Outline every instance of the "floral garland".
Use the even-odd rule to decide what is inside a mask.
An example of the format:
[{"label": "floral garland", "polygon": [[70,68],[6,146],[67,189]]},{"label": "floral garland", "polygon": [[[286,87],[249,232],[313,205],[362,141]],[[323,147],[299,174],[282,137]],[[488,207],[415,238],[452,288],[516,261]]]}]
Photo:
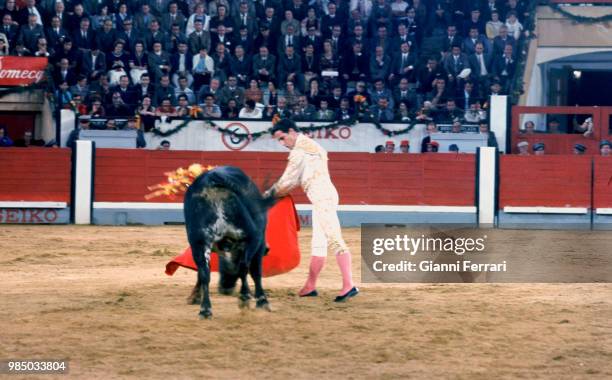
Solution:
[{"label": "floral garland", "polygon": [[596,17],[581,16],[569,12],[563,7],[556,3],[551,3],[547,5],[549,5],[554,11],[558,12],[575,22],[580,23],[592,23],[607,22],[612,21],[612,14],[604,15],[606,16]]},{"label": "floral garland", "polygon": [[[168,130],[164,131],[157,127],[153,128],[151,131],[155,136],[166,137],[173,135],[177,133],[189,125],[190,121],[203,121],[206,127],[212,128],[225,135],[228,135],[241,141],[245,139],[249,139],[253,141],[271,133],[272,127],[258,132],[248,134],[234,131],[227,128],[222,128],[211,120],[203,119],[198,114],[195,118],[192,113],[191,118],[185,120],[178,125]],[[386,136],[394,136],[409,133],[416,125],[422,123],[418,120],[413,122],[406,127],[400,130],[393,130],[385,128],[377,121],[367,114],[366,116],[359,118],[353,118],[324,125],[318,126],[311,124],[307,127],[299,127],[300,131],[305,132],[316,132],[320,130],[328,130],[343,127],[354,127],[358,122],[362,122],[372,124]]]}]

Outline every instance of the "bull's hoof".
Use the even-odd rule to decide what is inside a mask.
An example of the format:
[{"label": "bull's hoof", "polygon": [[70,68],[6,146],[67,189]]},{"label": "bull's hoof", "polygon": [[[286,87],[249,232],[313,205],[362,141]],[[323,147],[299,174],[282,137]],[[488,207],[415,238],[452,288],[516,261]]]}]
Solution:
[{"label": "bull's hoof", "polygon": [[235,289],[235,287],[228,288],[224,288],[220,286],[219,286],[218,290],[219,294],[223,295],[227,295],[229,296],[233,294]]},{"label": "bull's hoof", "polygon": [[240,295],[238,298],[238,305],[240,309],[249,309],[250,307],[250,303],[251,297],[248,295]]},{"label": "bull's hoof", "polygon": [[203,310],[205,311],[200,311],[199,316],[200,319],[211,319],[212,317],[212,312],[209,310]]},{"label": "bull's hoof", "polygon": [[272,310],[268,301],[265,297],[261,297],[257,300],[256,304],[256,308],[260,310],[264,310],[269,312],[273,311]]}]

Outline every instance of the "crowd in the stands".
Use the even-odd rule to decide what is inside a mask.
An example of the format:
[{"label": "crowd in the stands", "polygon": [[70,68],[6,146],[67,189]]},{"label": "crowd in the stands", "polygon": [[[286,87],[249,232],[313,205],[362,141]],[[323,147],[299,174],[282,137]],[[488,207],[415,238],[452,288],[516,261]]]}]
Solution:
[{"label": "crowd in the stands", "polygon": [[208,2],[197,0],[85,0],[81,1],[25,0],[20,6],[13,0],[7,0],[1,12],[0,55],[49,57],[56,103],[60,107],[76,107],[82,115],[124,117],[138,115],[145,119],[157,116],[187,116],[194,113],[211,118],[271,118],[276,114],[298,120],[331,120],[351,118],[358,112],[382,122],[410,122],[417,119],[444,123],[459,119],[463,122],[476,123],[485,118],[489,95],[506,94],[512,85],[517,63],[517,41],[525,36],[521,22],[526,18],[524,3],[516,0],[337,0],[216,0]]}]

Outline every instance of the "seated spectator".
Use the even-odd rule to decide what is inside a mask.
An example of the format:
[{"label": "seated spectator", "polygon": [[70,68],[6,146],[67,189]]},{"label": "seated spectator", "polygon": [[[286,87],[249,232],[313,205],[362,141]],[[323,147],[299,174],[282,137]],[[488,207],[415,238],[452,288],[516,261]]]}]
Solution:
[{"label": "seated spectator", "polygon": [[326,121],[332,121],[335,119],[335,115],[334,111],[330,110],[328,107],[328,101],[325,99],[321,99],[319,103],[319,110],[314,114],[314,118],[315,120]]},{"label": "seated spectator", "polygon": [[252,100],[256,103],[262,103],[263,101],[263,92],[259,87],[258,83],[255,79],[251,79],[249,82],[249,87],[244,91],[244,95],[245,101],[248,100]]},{"label": "seated spectator", "polygon": [[534,153],[536,156],[545,155],[545,144],[543,143],[537,143],[533,145],[533,149]]},{"label": "seated spectator", "polygon": [[405,123],[409,123],[411,120],[409,107],[407,101],[400,101],[398,107],[398,108],[395,114],[394,119],[395,122]]},{"label": "seated spectator", "polygon": [[119,92],[113,92],[111,99],[112,103],[106,108],[108,118],[109,117],[125,117],[129,116],[133,114],[127,106],[125,105]]},{"label": "seated spectator", "polygon": [[286,100],[289,107],[293,108],[293,106],[297,104],[300,96],[302,95],[295,85],[292,81],[287,81],[286,86],[283,92],[282,91],[282,95]]},{"label": "seated spectator", "polygon": [[8,136],[6,128],[4,125],[0,125],[0,147],[10,147],[14,144],[11,138]]},{"label": "seated spectator", "polygon": [[208,118],[221,118],[222,115],[220,107],[215,103],[215,97],[211,94],[207,94],[204,98],[204,104],[202,108],[203,117]]},{"label": "seated spectator", "polygon": [[324,92],[320,89],[319,80],[318,78],[312,78],[308,83],[308,87],[306,91],[306,95],[310,104],[319,104],[320,99],[324,97]]},{"label": "seated spectator", "polygon": [[437,153],[439,148],[439,143],[435,141],[431,141],[426,144],[426,148],[425,152],[428,153]]},{"label": "seated spectator", "polygon": [[350,101],[348,97],[343,97],[340,102],[339,108],[337,109],[336,114],[336,121],[350,120],[354,118],[354,114],[352,109],[350,105]]},{"label": "seated spectator", "polygon": [[192,59],[193,74],[194,82],[193,80],[194,91],[199,91],[204,85],[208,85],[211,81],[211,77],[215,70],[215,63],[212,57],[209,56],[207,47],[203,46],[199,49],[199,54],[194,55]]},{"label": "seated spectator", "polygon": [[90,130],[90,116],[80,116],[78,127],[71,131],[67,140],[66,146],[72,149],[76,148],[75,147],[76,141],[80,139],[80,132],[83,130]]},{"label": "seated spectator", "polygon": [[456,119],[462,119],[464,116],[464,112],[460,109],[456,107],[455,99],[447,99],[446,102],[445,107],[436,112],[435,117],[436,122],[441,124],[445,124],[452,123]]},{"label": "seated spectator", "polygon": [[178,117],[189,117],[191,112],[191,106],[190,108],[188,97],[184,94],[182,94],[178,96],[178,106],[176,110],[177,116]]},{"label": "seated spectator", "polygon": [[145,74],[148,74],[148,53],[144,49],[144,43],[141,41],[137,41],[134,46],[134,55],[130,57],[128,63],[130,70],[130,75],[133,84],[139,84],[142,76]]},{"label": "seated spectator", "polygon": [[385,87],[384,80],[379,79],[374,82],[374,88],[371,92],[371,99],[374,104],[377,104],[379,99],[382,97],[386,98],[388,102],[388,108],[393,109],[395,104],[393,98],[391,91]]},{"label": "seated spectator", "polygon": [[516,40],[520,39],[523,29],[522,24],[518,21],[517,17],[517,13],[513,11],[506,13],[506,20],[505,24],[508,29],[508,33]]},{"label": "seated spectator", "polygon": [[231,74],[228,78],[227,83],[219,92],[217,99],[221,106],[225,106],[230,99],[234,99],[237,103],[239,108],[244,102],[244,89],[238,86],[237,76]]},{"label": "seated spectator", "polygon": [[409,140],[402,140],[400,144],[400,153],[409,153],[409,147],[410,149]]},{"label": "seated spectator", "polygon": [[254,119],[260,119],[264,116],[261,110],[255,106],[255,102],[252,100],[247,100],[244,107],[240,110],[240,112],[238,116],[239,118]]},{"label": "seated spectator", "polygon": [[175,90],[175,98],[177,98],[182,95],[186,96],[188,101],[188,104],[195,104],[196,102],[195,95],[193,91],[189,86],[188,88],[188,78],[181,75],[178,79],[178,86]]},{"label": "seated spectator", "polygon": [[489,40],[493,40],[499,36],[501,27],[505,24],[500,21],[500,16],[498,10],[493,10],[491,13],[491,18],[486,24],[486,35]]},{"label": "seated spectator", "polygon": [[590,137],[593,133],[593,121],[592,117],[588,117],[581,125],[576,125],[574,129],[575,134],[576,133],[582,133],[584,137]]},{"label": "seated spectator", "polygon": [[115,119],[107,119],[104,127],[103,130],[118,130]]},{"label": "seated spectator", "polygon": [[451,133],[462,133],[462,125],[461,121],[457,118],[454,120],[453,120],[451,129]]},{"label": "seated spectator", "polygon": [[612,151],[612,144],[610,141],[606,140],[602,140],[600,144],[600,154],[601,156],[605,156],[607,157],[612,155],[611,153]]},{"label": "seated spectator", "polygon": [[105,116],[106,114],[105,110],[102,104],[102,100],[98,97],[96,96],[93,100],[91,106],[91,107],[88,113],[92,118],[100,118]]},{"label": "seated spectator", "polygon": [[521,133],[528,134],[535,134],[536,132],[535,127],[535,123],[532,121],[527,121],[524,123],[524,127],[522,131],[521,129]]},{"label": "seated spectator", "polygon": [[370,78],[375,81],[378,80],[382,80],[386,81],[391,74],[391,67],[392,61],[389,55],[385,54],[384,48],[381,46],[376,46],[375,50],[375,54],[371,56],[369,64],[370,74]]},{"label": "seated spectator", "polygon": [[394,118],[393,113],[389,107],[387,97],[381,96],[378,100],[377,104],[370,108],[370,112],[375,120],[382,122],[392,122]]},{"label": "seated spectator", "polygon": [[526,141],[522,141],[516,144],[519,151],[517,155],[526,156],[530,155],[529,150],[529,143]]},{"label": "seated spectator", "polygon": [[573,153],[575,155],[585,155],[587,148],[585,145],[579,143],[575,143],[577,144],[574,144]]},{"label": "seated spectator", "polygon": [[157,148],[157,150],[170,150],[171,145],[170,141],[166,140],[162,140]]},{"label": "seated spectator", "polygon": [[172,101],[168,98],[162,100],[160,105],[156,110],[155,114],[157,115],[155,116],[166,117],[172,117],[177,116],[177,114],[176,110],[172,105]]},{"label": "seated spectator", "polygon": [[390,141],[386,141],[385,146],[385,153],[390,154],[395,153],[395,144],[393,141],[389,140]]},{"label": "seated spectator", "polygon": [[468,123],[478,123],[483,120],[487,118],[486,112],[481,109],[480,102],[476,100],[472,100],[469,110],[464,113],[463,119]]},{"label": "seated spectator", "polygon": [[58,108],[68,108],[70,105],[73,97],[69,89],[69,83],[65,80],[60,81],[57,89],[55,93],[55,98]]},{"label": "seated spectator", "polygon": [[293,117],[294,120],[298,121],[313,120],[315,115],[316,109],[313,105],[308,102],[308,98],[304,95],[300,95],[298,99],[297,107],[294,112]]},{"label": "seated spectator", "polygon": [[136,142],[136,148],[145,148],[146,146],[146,141],[144,137],[144,134],[142,130],[137,123],[137,121],[136,117],[132,116],[130,117],[129,117],[127,122],[124,128],[124,130],[132,130],[136,131],[137,135]]},{"label": "seated spectator", "polygon": [[152,98],[147,95],[142,100],[140,105],[137,110],[137,114],[140,116],[142,125],[144,126],[144,131],[147,132],[154,128],[155,124],[156,110],[154,106],[152,106]]},{"label": "seated spectator", "polygon": [[222,108],[222,114],[224,118],[231,119],[235,119],[239,118],[240,109],[236,99],[230,99],[225,107]]}]

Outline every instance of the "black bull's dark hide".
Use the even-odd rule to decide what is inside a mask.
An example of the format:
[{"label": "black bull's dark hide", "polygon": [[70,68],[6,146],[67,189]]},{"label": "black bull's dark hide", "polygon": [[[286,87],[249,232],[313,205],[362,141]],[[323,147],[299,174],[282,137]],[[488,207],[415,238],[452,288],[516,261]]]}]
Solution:
[{"label": "black bull's dark hide", "polygon": [[209,292],[210,274],[210,255],[212,251],[218,252],[220,278],[219,289],[221,293],[231,294],[239,277],[241,280],[239,303],[240,307],[248,307],[250,295],[246,276],[250,273],[255,285],[255,296],[258,308],[270,309],[261,283],[262,273],[262,259],[266,252],[265,233],[268,209],[273,205],[273,197],[264,198],[250,178],[241,170],[235,167],[225,166],[216,168],[199,176],[187,190],[184,202],[184,211],[187,234],[194,260],[198,268],[198,285],[195,300],[202,292],[200,318],[208,318],[212,316]]}]

